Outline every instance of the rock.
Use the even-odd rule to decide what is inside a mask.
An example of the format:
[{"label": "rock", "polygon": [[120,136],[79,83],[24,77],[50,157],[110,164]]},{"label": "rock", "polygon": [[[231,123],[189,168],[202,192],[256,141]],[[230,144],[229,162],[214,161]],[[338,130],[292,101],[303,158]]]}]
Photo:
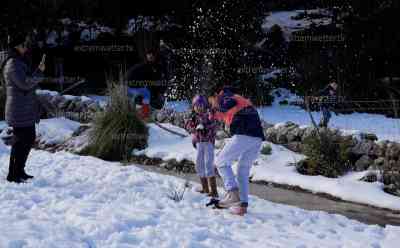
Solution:
[{"label": "rock", "polygon": [[378,139],[377,135],[376,135],[372,133],[360,133],[360,137],[362,140],[373,141],[377,141]]},{"label": "rock", "polygon": [[378,177],[376,173],[371,172],[369,173],[360,179],[360,181],[370,182],[373,183],[371,182],[376,182],[378,181]]},{"label": "rock", "polygon": [[269,128],[265,130],[264,129],[264,134],[266,138],[266,140],[271,142],[273,143],[277,143],[276,133],[276,129],[274,127],[270,127],[272,128]]},{"label": "rock", "polygon": [[54,106],[58,106],[59,103],[64,100],[64,97],[63,97],[59,95],[56,95],[52,97],[50,101],[50,105],[51,104]]},{"label": "rock", "polygon": [[301,141],[301,138],[304,132],[304,130],[299,128],[298,126],[294,126],[288,131],[287,138],[288,142]]},{"label": "rock", "polygon": [[101,109],[101,108],[97,102],[95,102],[89,105],[88,106],[88,111],[95,112],[100,111]]},{"label": "rock", "polygon": [[66,110],[66,108],[71,102],[71,100],[64,98],[62,98],[61,101],[58,102],[57,107],[58,109],[62,110]]},{"label": "rock", "polygon": [[291,142],[286,145],[286,148],[294,152],[298,152],[299,153],[303,151],[303,144],[301,142],[297,142],[297,141],[295,142]]},{"label": "rock", "polygon": [[358,171],[364,171],[368,169],[373,163],[374,161],[367,155],[363,155],[361,158],[356,161],[355,166],[355,170]]},{"label": "rock", "polygon": [[312,136],[316,133],[316,130],[312,127],[309,127],[305,128],[303,132],[302,139],[303,141],[309,137]]},{"label": "rock", "polygon": [[368,154],[369,155],[373,157],[377,158],[383,155],[382,150],[376,143],[372,143],[371,148]]},{"label": "rock", "polygon": [[274,127],[274,125],[266,122],[263,120],[261,120],[261,124],[263,129],[265,130],[269,128]]},{"label": "rock", "polygon": [[386,150],[386,154],[385,155],[387,159],[393,160],[397,160],[399,158],[400,148],[400,144],[392,142],[390,142],[387,146]]},{"label": "rock", "polygon": [[359,141],[351,150],[352,153],[358,155],[363,155],[367,154],[367,155],[371,154],[371,149],[372,151],[374,144],[375,146],[374,142],[370,141]]},{"label": "rock", "polygon": [[287,137],[285,133],[278,133],[276,137],[276,143],[279,144],[287,144],[288,142],[288,141]]},{"label": "rock", "polygon": [[374,166],[379,167],[381,167],[383,164],[384,166],[385,160],[383,157],[380,157],[374,160]]},{"label": "rock", "polygon": [[284,126],[287,127],[294,127],[292,126],[298,127],[298,125],[290,121],[289,121],[287,122],[286,122]]}]

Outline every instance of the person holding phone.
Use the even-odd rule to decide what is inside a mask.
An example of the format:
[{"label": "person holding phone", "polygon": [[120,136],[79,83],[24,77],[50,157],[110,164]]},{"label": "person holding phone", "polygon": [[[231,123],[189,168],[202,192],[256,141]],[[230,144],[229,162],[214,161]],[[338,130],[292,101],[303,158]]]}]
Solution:
[{"label": "person holding phone", "polygon": [[32,74],[26,62],[25,55],[28,50],[28,45],[25,34],[17,34],[8,38],[9,54],[1,69],[4,78],[6,93],[5,118],[7,123],[13,130],[13,139],[10,157],[9,170],[7,178],[9,182],[21,183],[34,177],[25,172],[25,165],[36,138],[35,128],[35,124],[39,122],[40,118],[39,113],[39,105],[36,96],[35,90],[39,82],[39,78],[45,69],[44,57],[36,70]]}]

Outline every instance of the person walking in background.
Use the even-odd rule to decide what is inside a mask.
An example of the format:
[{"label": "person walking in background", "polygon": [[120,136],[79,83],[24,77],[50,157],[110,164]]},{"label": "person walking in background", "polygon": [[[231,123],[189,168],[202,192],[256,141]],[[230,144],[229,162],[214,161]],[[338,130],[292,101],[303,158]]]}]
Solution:
[{"label": "person walking in background", "polygon": [[[257,111],[249,100],[239,95],[233,93],[229,87],[225,87],[223,90],[208,98],[213,110],[213,117],[218,120],[223,121],[228,128],[232,137],[219,154],[216,160],[216,165],[224,183],[224,187],[227,192],[224,198],[217,205],[222,208],[231,208],[233,214],[242,215],[247,213],[249,189],[249,177],[251,166],[258,156],[261,148],[262,143],[265,139],[260,118]],[[236,178],[232,169],[233,162],[238,159]]]},{"label": "person walking in background", "polygon": [[129,93],[132,95],[142,95],[144,100],[142,106],[142,116],[147,119],[151,114],[151,107],[158,109],[162,108],[164,101],[162,96],[165,90],[165,86],[160,86],[159,84],[161,77],[161,65],[157,61],[156,51],[154,49],[150,49],[145,52],[145,62],[137,64],[127,70],[125,78],[129,87]]},{"label": "person walking in background", "polygon": [[319,124],[320,127],[327,127],[331,118],[331,110],[336,107],[337,97],[337,90],[338,86],[335,80],[331,80],[331,81],[324,89],[320,91],[320,97],[322,117]]},{"label": "person walking in background", "polygon": [[38,83],[37,77],[40,77],[45,69],[44,62],[40,64],[38,68],[34,73],[30,73],[30,71],[24,57],[27,51],[26,36],[22,34],[17,34],[8,38],[8,44],[10,49],[8,58],[1,67],[5,83],[6,93],[5,119],[7,123],[13,130],[13,142],[11,150],[8,175],[6,179],[10,182],[20,183],[34,177],[25,173],[25,167],[30,151],[34,144],[36,136],[35,131],[35,123],[38,123],[40,118],[39,107],[36,97],[35,90]]},{"label": "person walking in background", "polygon": [[193,98],[192,103],[193,111],[190,119],[186,121],[185,126],[188,131],[192,134],[194,148],[197,150],[196,163],[196,171],[200,179],[202,187],[198,192],[206,194],[213,198],[218,198],[218,194],[215,174],[214,155],[214,148],[216,132],[217,123],[210,117],[209,106],[206,96],[198,95]]}]

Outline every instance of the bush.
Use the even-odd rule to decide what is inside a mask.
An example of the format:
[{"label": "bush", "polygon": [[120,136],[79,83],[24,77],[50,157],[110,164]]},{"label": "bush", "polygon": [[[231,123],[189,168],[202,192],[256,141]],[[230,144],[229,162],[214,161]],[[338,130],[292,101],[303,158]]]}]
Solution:
[{"label": "bush", "polygon": [[278,103],[281,105],[288,105],[288,103],[289,105],[288,100],[283,100]]},{"label": "bush", "polygon": [[330,129],[320,129],[319,136],[316,131],[304,140],[304,152],[307,157],[306,159],[299,162],[296,167],[299,173],[309,175],[320,175],[332,178],[335,178],[343,175],[352,168],[351,163],[349,149],[351,146],[351,141],[343,138],[339,135],[335,135]]},{"label": "bush", "polygon": [[127,86],[114,84],[110,83],[108,87],[108,94],[110,99],[104,111],[97,113],[93,122],[93,126],[89,136],[89,146],[82,152],[106,160],[119,161],[123,159],[129,159],[131,153],[133,149],[142,149],[146,147],[148,135],[148,129],[146,125],[138,116],[136,112],[135,105],[129,98],[127,95]]},{"label": "bush", "polygon": [[384,185],[384,191],[390,194],[397,195],[395,196],[400,196],[400,161],[391,160],[387,161],[387,159],[384,164],[380,169],[380,173],[382,176],[382,181]]},{"label": "bush", "polygon": [[266,155],[271,155],[272,153],[272,148],[270,144],[267,144],[263,146],[261,150],[261,154]]}]

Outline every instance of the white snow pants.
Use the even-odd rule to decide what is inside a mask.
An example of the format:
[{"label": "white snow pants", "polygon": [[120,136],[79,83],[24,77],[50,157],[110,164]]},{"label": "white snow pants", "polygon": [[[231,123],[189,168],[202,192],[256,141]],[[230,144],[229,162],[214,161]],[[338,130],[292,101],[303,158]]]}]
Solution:
[{"label": "white snow pants", "polygon": [[199,177],[210,177],[215,176],[214,155],[214,145],[210,142],[198,142],[196,146],[197,147],[196,170],[197,173]]},{"label": "white snow pants", "polygon": [[[249,187],[249,177],[251,166],[258,156],[259,154],[262,143],[262,138],[254,137],[243,135],[234,135],[231,139],[225,146],[216,159],[216,165],[224,183],[225,190],[230,191],[239,189],[241,203],[248,204]],[[233,172],[232,167],[233,162],[238,159],[236,178]]]}]

